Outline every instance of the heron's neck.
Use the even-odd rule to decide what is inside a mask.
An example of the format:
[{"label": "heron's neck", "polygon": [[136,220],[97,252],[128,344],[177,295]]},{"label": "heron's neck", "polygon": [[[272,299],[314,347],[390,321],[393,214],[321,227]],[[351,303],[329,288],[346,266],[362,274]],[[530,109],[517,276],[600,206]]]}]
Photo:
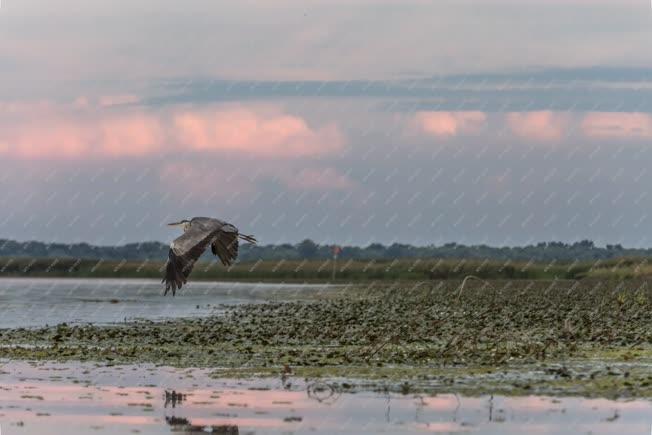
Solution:
[{"label": "heron's neck", "polygon": [[183,225],[183,230],[184,232],[188,231],[189,227],[190,229],[191,223],[189,222],[185,222]]}]

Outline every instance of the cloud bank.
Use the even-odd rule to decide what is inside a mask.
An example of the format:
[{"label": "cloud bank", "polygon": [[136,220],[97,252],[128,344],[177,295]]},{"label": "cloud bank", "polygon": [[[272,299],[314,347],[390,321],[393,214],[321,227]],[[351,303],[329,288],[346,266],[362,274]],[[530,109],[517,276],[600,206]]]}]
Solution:
[{"label": "cloud bank", "polygon": [[343,151],[345,138],[334,124],[312,127],[303,117],[286,113],[277,106],[253,106],[230,105],[197,109],[176,107],[166,111],[147,111],[141,108],[128,108],[114,111],[101,109],[108,103],[136,100],[123,98],[106,98],[100,99],[100,107],[88,107],[87,99],[78,99],[70,105],[47,103],[25,103],[0,106],[0,152],[6,157],[29,160],[47,159],[70,160],[112,158],[138,158],[166,153],[207,154],[231,153],[255,158],[274,159],[295,159],[321,157]]},{"label": "cloud bank", "polygon": [[618,139],[622,141],[637,141],[652,138],[652,114],[644,113],[600,112],[570,112],[540,111],[497,113],[469,112],[451,112],[421,111],[414,115],[410,124],[412,131],[415,127],[423,135],[441,140],[470,135],[485,135],[490,136],[498,132],[506,132],[514,138],[534,143],[550,144],[562,143],[572,135],[578,134],[586,139],[599,140]]}]

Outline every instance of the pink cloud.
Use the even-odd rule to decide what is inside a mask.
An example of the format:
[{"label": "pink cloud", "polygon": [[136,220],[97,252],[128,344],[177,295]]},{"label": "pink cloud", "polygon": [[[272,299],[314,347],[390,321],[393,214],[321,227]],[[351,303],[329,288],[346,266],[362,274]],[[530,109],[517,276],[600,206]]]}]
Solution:
[{"label": "pink cloud", "polygon": [[88,145],[93,139],[89,130],[66,121],[61,121],[57,123],[42,124],[37,128],[11,132],[2,138],[7,145],[5,152],[22,159],[57,158],[63,159],[76,158],[86,154],[88,150]]},{"label": "pink cloud", "polygon": [[539,111],[537,112],[514,112],[506,114],[506,122],[508,127],[515,136],[530,140],[544,142],[550,142],[559,141],[566,134],[570,121],[569,117],[565,114],[548,111]]},{"label": "pink cloud", "polygon": [[430,111],[426,112],[418,112],[415,116],[414,122],[419,130],[433,136],[440,137],[450,137],[465,134],[477,134],[485,127],[487,118],[485,113],[477,111],[443,112],[437,112]]},{"label": "pink cloud", "polygon": [[34,112],[34,123],[20,123],[0,126],[0,142],[5,145],[0,148],[0,152],[15,158],[30,160],[39,159],[57,159],[61,160],[90,158],[140,156],[160,150],[162,137],[162,128],[158,120],[142,113],[136,112],[121,116],[111,116],[96,118],[85,116],[79,119],[66,115]]},{"label": "pink cloud", "polygon": [[581,127],[584,134],[589,137],[602,139],[615,138],[648,138],[652,137],[652,116],[644,113],[627,113],[605,112],[593,112],[587,114],[583,119]]},{"label": "pink cloud", "polygon": [[578,114],[570,114],[563,112],[542,111],[540,112],[514,112],[506,115],[506,124],[513,134],[524,139],[541,142],[557,142],[563,139],[571,129],[578,129],[586,137],[590,139],[621,139],[648,138],[652,137],[652,115],[642,113],[592,112],[582,116]]},{"label": "pink cloud", "polygon": [[174,120],[179,144],[197,151],[227,151],[252,154],[267,157],[300,157],[325,155],[340,151],[343,147],[343,139],[337,128],[332,125],[316,129],[311,128],[303,118],[278,112],[268,113],[242,108],[221,110],[210,110],[187,112],[176,115]]},{"label": "pink cloud", "polygon": [[[229,106],[198,110],[170,110],[153,114],[138,108],[128,108],[117,112],[113,109],[105,110],[82,97],[69,104],[53,104],[48,102],[0,104],[0,154],[20,159],[75,159],[113,157],[137,158],[163,152],[172,152],[210,154],[228,152],[238,153],[248,157],[268,159],[294,159],[330,155],[342,150],[345,142],[343,136],[335,125],[312,127],[301,117],[288,114],[275,107],[248,107]],[[105,104],[133,99],[125,97],[103,101]]]},{"label": "pink cloud", "polygon": [[142,156],[151,154],[160,150],[164,139],[164,132],[159,120],[151,116],[140,114],[136,116],[126,116],[104,120],[99,123],[100,138],[98,143],[101,153],[110,156]]}]

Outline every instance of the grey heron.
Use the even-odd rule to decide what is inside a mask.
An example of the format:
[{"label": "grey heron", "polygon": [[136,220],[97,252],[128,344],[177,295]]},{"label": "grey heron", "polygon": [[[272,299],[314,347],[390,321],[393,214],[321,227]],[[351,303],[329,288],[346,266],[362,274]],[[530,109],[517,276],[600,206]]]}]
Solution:
[{"label": "grey heron", "polygon": [[184,234],[172,241],[169,252],[165,275],[162,281],[166,283],[164,296],[171,288],[173,297],[177,289],[181,289],[186,282],[196,261],[200,258],[209,245],[213,254],[217,256],[225,266],[230,266],[238,255],[238,249],[239,239],[255,244],[256,240],[253,236],[240,234],[236,227],[218,219],[203,217],[196,217],[191,219],[168,224],[170,226],[183,226]]}]

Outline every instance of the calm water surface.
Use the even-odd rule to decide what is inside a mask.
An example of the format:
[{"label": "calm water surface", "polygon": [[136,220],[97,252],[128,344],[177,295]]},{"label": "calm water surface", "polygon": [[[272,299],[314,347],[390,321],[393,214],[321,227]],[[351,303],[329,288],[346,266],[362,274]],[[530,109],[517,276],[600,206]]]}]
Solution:
[{"label": "calm water surface", "polygon": [[652,403],[648,401],[612,401],[604,399],[559,398],[530,396],[516,398],[496,396],[464,397],[448,394],[433,395],[421,394],[378,393],[342,388],[342,382],[312,382],[290,377],[253,380],[211,379],[206,370],[185,370],[147,366],[96,367],[92,365],[43,363],[8,362],[3,364],[0,376],[0,423],[3,435],[24,434],[124,434],[128,433],[159,434],[181,433],[256,434],[270,433],[287,434],[462,433],[511,434],[536,433],[567,434],[649,434],[652,420]]},{"label": "calm water surface", "polygon": [[205,316],[223,309],[223,305],[230,305],[247,302],[279,299],[286,300],[292,298],[309,298],[336,288],[325,285],[209,282],[192,282],[175,298],[162,296],[163,286],[159,280],[119,279],[54,279],[4,278],[0,281],[0,328],[21,327],[32,327],[57,324],[62,322],[75,323],[93,323],[100,324],[121,322],[138,318],[156,320],[179,317]]}]

